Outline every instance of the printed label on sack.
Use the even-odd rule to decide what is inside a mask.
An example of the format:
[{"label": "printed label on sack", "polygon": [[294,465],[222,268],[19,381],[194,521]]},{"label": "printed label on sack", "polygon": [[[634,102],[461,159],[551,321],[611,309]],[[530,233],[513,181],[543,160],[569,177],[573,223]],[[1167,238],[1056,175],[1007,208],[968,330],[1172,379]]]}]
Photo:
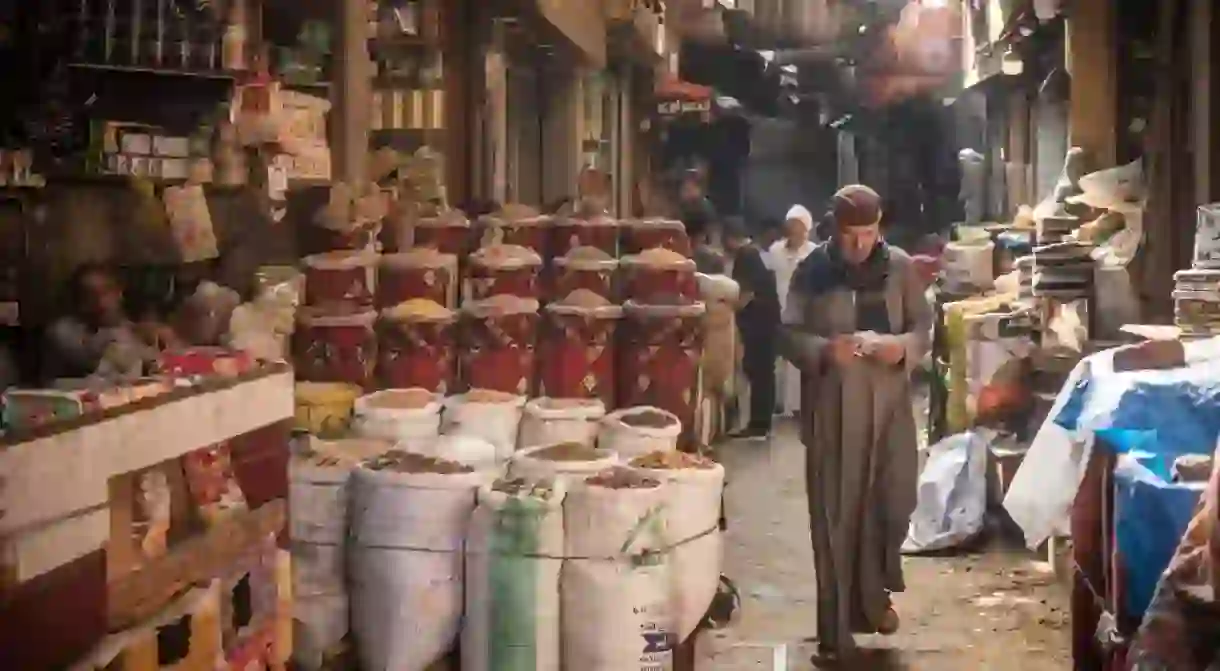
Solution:
[{"label": "printed label on sack", "polygon": [[670,666],[674,647],[673,634],[667,631],[661,623],[664,619],[664,604],[655,604],[651,606],[639,607],[633,609],[640,622],[640,630],[642,647],[639,667],[640,671],[666,671]]}]

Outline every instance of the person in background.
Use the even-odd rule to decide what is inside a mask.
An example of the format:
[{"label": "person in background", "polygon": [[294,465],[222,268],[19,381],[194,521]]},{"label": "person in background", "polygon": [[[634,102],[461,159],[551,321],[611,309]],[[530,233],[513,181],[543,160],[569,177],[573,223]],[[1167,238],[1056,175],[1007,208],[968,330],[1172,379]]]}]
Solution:
[{"label": "person in background", "polygon": [[916,502],[918,469],[916,424],[913,417],[911,375],[928,350],[932,311],[913,260],[904,251],[887,245],[881,236],[882,200],[870,187],[855,185],[839,189],[831,202],[836,231],[829,242],[819,245],[798,267],[787,295],[779,344],[782,355],[800,369],[804,380],[800,422],[806,451],[807,492],[817,585],[817,665],[835,664],[853,655],[855,633],[894,634],[900,622],[890,596],[905,589],[900,552]]},{"label": "person in background", "polygon": [[756,242],[760,250],[766,251],[770,249],[773,244],[784,237],[784,231],[783,226],[778,219],[771,217],[766,217],[759,220],[759,228],[756,237]]},{"label": "person in background", "polygon": [[[785,236],[768,247],[767,257],[769,266],[775,274],[778,297],[781,313],[786,305],[793,277],[799,264],[812,253],[816,245],[810,239],[814,224],[812,213],[802,205],[793,205],[786,214],[783,232]],[[789,362],[777,357],[776,377],[779,401],[777,409],[781,415],[794,414],[800,410],[801,377],[799,371]]]},{"label": "person in background", "polygon": [[719,235],[716,210],[705,194],[702,173],[694,168],[684,172],[680,180],[678,192],[678,216],[685,226],[687,234],[693,245],[704,244],[717,245]]},{"label": "person in background", "polygon": [[770,435],[775,404],[775,373],[776,339],[780,314],[775,275],[767,266],[762,251],[754,244],[740,219],[730,218],[724,222],[724,246],[732,261],[732,278],[738,283],[740,291],[736,320],[743,352],[742,366],[750,388],[749,420],[742,431],[730,435],[730,438],[765,439]]},{"label": "person in background", "polygon": [[81,378],[96,374],[139,375],[144,364],[154,360],[160,348],[173,344],[177,339],[172,330],[162,323],[143,319],[138,324],[130,318],[124,308],[124,291],[118,279],[105,265],[87,264],[76,269],[69,281],[69,297],[72,302],[69,313],[58,319],[49,327],[43,361],[42,378],[48,381],[63,378]]}]

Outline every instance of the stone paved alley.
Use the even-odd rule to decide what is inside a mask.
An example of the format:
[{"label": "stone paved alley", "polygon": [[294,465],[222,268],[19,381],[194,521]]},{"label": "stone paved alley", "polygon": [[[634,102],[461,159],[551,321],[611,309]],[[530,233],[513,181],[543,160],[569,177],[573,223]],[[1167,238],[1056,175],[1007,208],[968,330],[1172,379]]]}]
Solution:
[{"label": "stone paved alley", "polygon": [[[904,623],[898,635],[889,638],[869,637],[858,639],[869,654],[853,668],[862,670],[905,669],[924,671],[1056,671],[1070,668],[1067,591],[1045,567],[1025,552],[992,550],[984,553],[951,558],[908,558],[906,566],[909,590],[896,601]],[[807,670],[815,645],[809,640],[815,633],[815,586],[804,496],[802,447],[790,422],[785,424],[769,447],[760,443],[734,443],[721,448],[731,482],[727,488],[729,524],[725,569],[741,590],[742,612],[731,628],[708,635],[700,648],[706,668],[716,671]]]}]

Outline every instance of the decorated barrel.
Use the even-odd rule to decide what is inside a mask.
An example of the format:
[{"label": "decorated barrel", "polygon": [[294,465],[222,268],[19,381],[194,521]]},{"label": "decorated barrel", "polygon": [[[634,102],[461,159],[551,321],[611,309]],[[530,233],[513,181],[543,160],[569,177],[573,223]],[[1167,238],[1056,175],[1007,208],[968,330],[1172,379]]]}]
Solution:
[{"label": "decorated barrel", "polygon": [[649,218],[624,221],[622,237],[624,254],[638,254],[646,250],[658,247],[675,251],[685,256],[691,256],[692,246],[685,229],[685,225],[680,221],[660,218]]},{"label": "decorated barrel", "polygon": [[431,248],[418,248],[404,252],[382,255],[379,260],[377,283],[377,301],[381,307],[388,308],[410,300],[420,299],[434,302],[451,309],[457,305],[457,256],[443,253]]},{"label": "decorated barrel", "polygon": [[311,306],[321,306],[343,304],[363,306],[372,305],[375,288],[375,269],[377,258],[374,253],[365,251],[334,251],[308,256],[303,261],[305,272],[305,303]]},{"label": "decorated barrel", "polygon": [[597,248],[612,258],[617,257],[620,231],[619,221],[606,215],[599,215],[585,218],[575,217],[557,219],[552,225],[550,251],[555,258],[566,256],[574,249],[585,247]]},{"label": "decorated barrel", "polygon": [[623,258],[620,265],[624,288],[624,298],[643,304],[696,303],[698,296],[698,285],[696,277],[696,262],[672,250],[658,247]]},{"label": "decorated barrel", "polygon": [[539,277],[542,264],[541,256],[529,248],[516,245],[495,245],[481,248],[470,255],[463,297],[464,301],[479,301],[493,296],[505,294],[535,300],[540,298]]},{"label": "decorated barrel", "polygon": [[533,214],[526,216],[515,215],[501,212],[480,217],[479,221],[481,230],[480,247],[488,247],[496,245],[514,245],[528,248],[543,257],[547,256],[553,218],[549,216]]},{"label": "decorated barrel", "polygon": [[382,311],[378,325],[378,354],[377,379],[380,387],[393,389],[422,388],[434,393],[447,394],[454,388],[456,313],[439,303],[418,297]]},{"label": "decorated barrel", "polygon": [[619,339],[618,407],[647,405],[670,411],[682,421],[684,438],[689,442],[693,434],[694,421],[699,400],[699,372],[705,337],[703,319],[706,307],[703,303],[680,305],[645,305],[631,301],[624,306],[624,318]]},{"label": "decorated barrel", "polygon": [[615,374],[616,346],[615,333],[623,312],[621,307],[613,305],[597,294],[585,289],[578,289],[564,298],[547,306],[540,346],[544,354],[539,360],[539,378],[542,395],[553,398],[579,398],[600,399],[607,409],[615,407]]},{"label": "decorated barrel", "polygon": [[540,319],[539,301],[506,294],[502,294],[469,303],[463,307],[460,334],[461,351],[460,366],[465,387],[473,389],[486,389],[515,394],[531,394],[533,387],[536,341]]},{"label": "decorated barrel", "polygon": [[297,328],[293,336],[293,358],[297,379],[312,382],[339,382],[365,387],[370,385],[376,361],[376,338],[374,327],[377,315],[373,310],[346,309],[342,310],[324,310],[316,308],[305,308],[298,315]]},{"label": "decorated barrel", "polygon": [[468,252],[471,246],[471,227],[470,222],[463,213],[456,209],[437,216],[421,218],[415,221],[411,231],[412,239],[409,246],[403,241],[399,241],[399,249],[405,249],[409,247],[426,247],[435,249],[443,253],[461,256]]},{"label": "decorated barrel", "polygon": [[564,257],[555,258],[552,270],[550,296],[554,299],[560,299],[579,289],[588,290],[613,303],[616,299],[615,283],[616,273],[619,266],[619,261],[597,247],[584,246],[571,249]]}]

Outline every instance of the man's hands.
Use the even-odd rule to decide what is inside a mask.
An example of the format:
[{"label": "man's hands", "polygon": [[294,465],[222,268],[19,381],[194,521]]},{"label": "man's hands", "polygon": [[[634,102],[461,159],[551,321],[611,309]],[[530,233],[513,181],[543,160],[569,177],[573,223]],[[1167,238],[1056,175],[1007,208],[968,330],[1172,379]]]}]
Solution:
[{"label": "man's hands", "polygon": [[827,354],[828,360],[836,366],[843,367],[862,357],[866,357],[880,362],[887,365],[898,365],[905,359],[906,349],[900,339],[893,337],[886,337],[873,342],[863,343],[861,339],[853,335],[840,335],[831,339],[828,345]]},{"label": "man's hands", "polygon": [[828,345],[827,355],[831,363],[837,366],[842,367],[848,365],[856,359],[860,354],[860,342],[855,336],[849,335],[840,335],[831,339]]}]

